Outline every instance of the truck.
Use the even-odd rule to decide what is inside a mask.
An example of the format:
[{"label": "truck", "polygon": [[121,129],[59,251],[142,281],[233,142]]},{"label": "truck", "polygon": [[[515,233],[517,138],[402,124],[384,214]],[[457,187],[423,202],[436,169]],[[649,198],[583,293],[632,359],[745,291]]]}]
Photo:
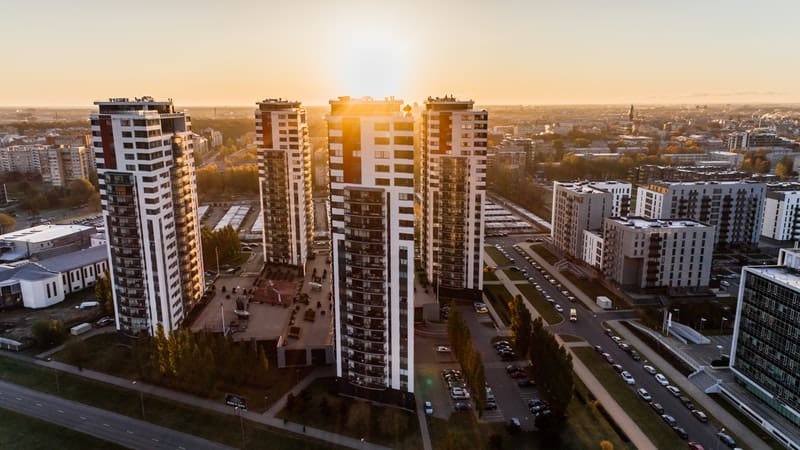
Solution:
[{"label": "truck", "polygon": [[75,336],[77,336],[91,330],[91,325],[88,323],[81,323],[81,324],[74,326],[70,329],[70,333]]},{"label": "truck", "polygon": [[577,322],[577,309],[575,308],[570,308],[569,315],[569,320],[572,322]]},{"label": "truck", "polygon": [[611,309],[613,308],[613,304],[611,300],[611,299],[606,296],[597,296],[596,299],[596,304],[602,308],[605,309]]}]

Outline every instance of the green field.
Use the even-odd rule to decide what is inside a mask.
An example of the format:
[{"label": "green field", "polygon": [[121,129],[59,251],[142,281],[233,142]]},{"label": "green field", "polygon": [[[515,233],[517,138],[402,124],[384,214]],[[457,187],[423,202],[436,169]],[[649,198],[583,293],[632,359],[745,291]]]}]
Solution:
[{"label": "green field", "polygon": [[81,450],[88,449],[109,450],[126,448],[104,440],[75,431],[35,418],[20,414],[0,408],[0,448],[4,449],[47,450],[53,449],[66,450]]},{"label": "green field", "polygon": [[643,433],[648,436],[656,447],[660,449],[676,449],[685,447],[685,443],[664,423],[660,417],[648,404],[641,400],[632,388],[628,386],[603,358],[591,347],[579,347],[571,349],[574,353],[587,367],[606,389],[611,397],[615,399],[623,410],[636,421]]},{"label": "green field", "polygon": [[[0,357],[0,379],[96,407],[139,419],[142,417],[139,393],[134,391],[72,375],[61,373],[57,378],[56,371],[6,357]],[[152,423],[235,447],[240,447],[242,443],[239,420],[236,416],[217,413],[156,397],[144,395],[145,419]],[[323,449],[332,448],[329,444],[249,421],[243,420],[247,449],[295,448],[314,449]]]},{"label": "green field", "polygon": [[526,279],[525,275],[521,272],[516,270],[507,269],[502,272],[512,281],[525,281]]},{"label": "green field", "polygon": [[552,253],[540,243],[530,244],[531,251],[532,250],[538,254],[548,263],[552,265],[559,261],[559,258]]},{"label": "green field", "polygon": [[[534,286],[530,284],[518,285],[517,287],[522,293],[528,301],[539,313],[548,324],[556,324],[562,322],[564,319],[561,313],[558,313],[553,307],[539,292],[535,290]],[[568,305],[561,305],[567,312],[569,307]]]},{"label": "green field", "polygon": [[493,246],[485,246],[484,248],[485,252],[489,255],[496,265],[503,266],[511,264],[511,261],[496,248]]},{"label": "green field", "polygon": [[497,285],[484,285],[483,291],[486,297],[492,305],[495,311],[506,326],[510,323],[510,313],[508,303],[512,298],[508,290],[501,284]]}]

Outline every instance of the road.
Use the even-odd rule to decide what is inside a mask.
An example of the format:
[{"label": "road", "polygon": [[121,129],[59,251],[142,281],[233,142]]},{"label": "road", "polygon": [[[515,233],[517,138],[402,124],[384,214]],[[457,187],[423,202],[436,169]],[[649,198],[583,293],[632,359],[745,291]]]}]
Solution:
[{"label": "road", "polygon": [[111,412],[18,386],[0,380],[0,407],[50,422],[66,428],[135,449],[228,449],[228,447],[197,437]]},{"label": "road", "polygon": [[[690,439],[701,443],[707,448],[713,448],[719,442],[716,434],[718,430],[711,425],[699,422],[681,402],[655,381],[654,377],[642,369],[643,361],[637,362],[615,344],[605,332],[601,322],[608,320],[636,317],[631,311],[606,311],[595,314],[578,307],[579,320],[573,323],[566,320],[559,324],[549,327],[551,331],[561,334],[565,333],[581,337],[593,346],[599,345],[612,356],[613,360],[629,371],[636,381],[636,385],[631,387],[632,395],[636,395],[635,389],[643,387],[652,395],[654,400],[663,406],[666,414],[672,415],[687,432]],[[521,255],[514,250],[512,246],[517,243],[524,245],[526,236],[509,236],[498,238],[487,238],[487,245],[500,244],[514,260],[512,264],[526,271],[528,277],[531,277],[564,308],[566,314],[572,304],[560,292],[555,286],[549,282]]]}]

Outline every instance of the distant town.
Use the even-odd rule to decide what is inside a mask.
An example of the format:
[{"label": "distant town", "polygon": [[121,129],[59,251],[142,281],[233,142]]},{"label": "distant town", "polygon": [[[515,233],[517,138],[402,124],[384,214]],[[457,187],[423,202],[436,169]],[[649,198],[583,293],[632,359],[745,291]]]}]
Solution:
[{"label": "distant town", "polygon": [[2,420],[23,430],[46,426],[41,449],[71,442],[74,448],[164,448],[633,449],[800,448],[800,178],[800,106],[757,104],[494,106],[451,94],[420,99],[336,96],[325,106],[305,106],[302,99],[254,98],[252,107],[180,107],[180,100],[144,97],[95,99],[93,109],[0,108],[0,411]]}]

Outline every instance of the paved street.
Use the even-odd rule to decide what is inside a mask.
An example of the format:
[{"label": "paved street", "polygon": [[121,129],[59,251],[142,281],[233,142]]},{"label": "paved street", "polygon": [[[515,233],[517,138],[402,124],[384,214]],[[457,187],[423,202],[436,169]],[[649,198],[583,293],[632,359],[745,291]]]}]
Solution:
[{"label": "paved street", "polygon": [[50,422],[72,430],[90,435],[134,449],[225,449],[229,447],[190,435],[118,414],[36,391],[5,382],[0,381],[0,407]]},{"label": "paved street", "polygon": [[[550,328],[553,332],[571,334],[581,337],[592,345],[601,345],[604,351],[610,353],[615,362],[620,364],[631,373],[637,384],[631,387],[633,396],[635,388],[643,387],[649,391],[655,400],[663,405],[666,413],[672,415],[687,432],[690,439],[697,441],[711,448],[719,441],[716,436],[717,430],[713,426],[699,422],[683,404],[656,382],[653,376],[645,372],[642,367],[644,361],[636,362],[607,336],[602,325],[603,321],[615,319],[636,317],[633,313],[628,311],[603,311],[595,313],[587,312],[584,308],[579,308],[579,320],[574,323],[565,321]],[[487,245],[501,244],[515,260],[513,264],[527,271],[528,276],[533,278],[549,294],[559,303],[567,309],[571,303],[528,262],[511,247],[517,242],[525,249],[530,245],[524,242],[524,237],[510,236],[508,237],[487,239]],[[567,284],[561,275],[534,252],[526,250],[537,262],[566,287]],[[525,284],[529,281],[519,281],[514,284]]]}]

